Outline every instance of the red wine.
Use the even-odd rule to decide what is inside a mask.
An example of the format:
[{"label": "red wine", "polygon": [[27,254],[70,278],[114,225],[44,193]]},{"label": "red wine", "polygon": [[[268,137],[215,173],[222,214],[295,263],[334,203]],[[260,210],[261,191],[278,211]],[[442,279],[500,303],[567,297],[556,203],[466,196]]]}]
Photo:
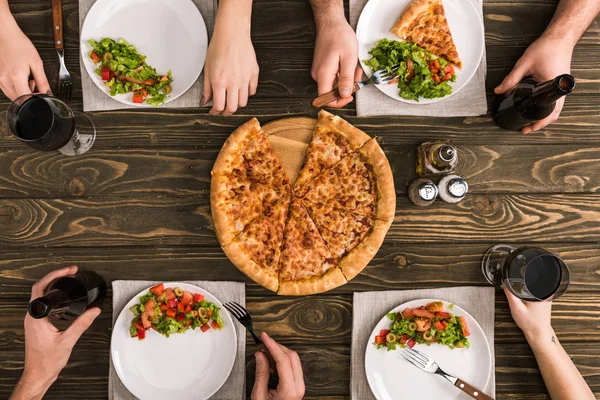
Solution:
[{"label": "red wine", "polygon": [[558,258],[542,249],[525,247],[525,248],[518,249],[511,253],[505,262],[504,275],[504,279],[510,281],[511,288],[519,294],[525,295],[525,299],[532,297],[539,300],[544,300],[553,296],[560,286],[562,278],[562,261]]},{"label": "red wine", "polygon": [[43,296],[32,301],[29,305],[29,314],[34,318],[38,319],[50,316],[55,316],[62,319],[73,320],[85,312],[87,308],[101,305],[106,295],[106,285],[103,279],[98,275],[89,271],[81,271],[74,275],[60,278],[51,283]]},{"label": "red wine", "polygon": [[46,151],[58,150],[67,144],[73,135],[75,129],[75,125],[73,113],[65,107],[64,103],[59,102],[50,97],[33,95],[19,107],[14,123],[17,137],[32,147],[39,150]]},{"label": "red wine", "polygon": [[524,127],[536,121],[545,119],[555,110],[555,102],[562,97],[572,92],[575,87],[575,80],[572,75],[565,74],[559,76],[552,80],[542,83],[537,83],[533,78],[526,78],[504,97],[499,97],[497,103],[494,108],[493,117],[494,122],[503,129],[520,131]]}]

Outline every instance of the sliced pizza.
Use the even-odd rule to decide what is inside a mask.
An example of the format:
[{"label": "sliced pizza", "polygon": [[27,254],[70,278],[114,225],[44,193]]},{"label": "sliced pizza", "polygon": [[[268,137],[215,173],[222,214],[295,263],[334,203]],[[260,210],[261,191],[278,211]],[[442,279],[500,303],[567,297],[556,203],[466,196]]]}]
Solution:
[{"label": "sliced pizza", "polygon": [[323,110],[319,112],[317,123],[316,123],[312,139],[307,150],[305,161],[294,187],[299,188],[308,183],[322,172],[331,167],[348,154],[363,146],[371,137],[339,117]]},{"label": "sliced pizza", "polygon": [[364,269],[376,254],[382,243],[392,221],[384,221],[336,209],[328,205],[305,202],[305,206],[332,254],[338,262],[338,266],[342,271],[347,280],[351,280]]},{"label": "sliced pizza", "polygon": [[284,241],[281,256],[281,268],[279,278],[279,287],[278,294],[285,295],[300,295],[320,293],[347,283],[340,269],[336,266],[334,258],[302,203],[299,199],[294,199],[291,204],[289,216],[284,232]]},{"label": "sliced pizza", "polygon": [[223,247],[226,254],[233,263],[243,272],[252,279],[269,290],[277,291],[279,284],[280,257],[284,231],[291,195],[287,194],[272,205],[266,208],[261,216],[255,219],[238,235],[227,245]]},{"label": "sliced pizza", "polygon": [[460,58],[452,36],[442,1],[443,0],[413,0],[407,7],[392,29],[391,32],[403,39],[416,44],[436,55],[445,59],[459,68],[462,68],[462,62]]},{"label": "sliced pizza", "polygon": [[304,187],[304,189],[296,193],[306,201],[315,204],[324,204],[334,208],[373,218],[389,221],[393,219],[395,211],[395,196],[393,178],[389,163],[385,155],[376,141],[372,140],[359,150],[347,156],[334,166],[320,175]]},{"label": "sliced pizza", "polygon": [[211,189],[211,206],[216,234],[222,246],[226,245],[252,221],[260,216],[265,209],[283,196],[291,191],[291,184],[280,161],[256,119],[252,119],[237,129],[227,140],[216,161],[212,172]]}]

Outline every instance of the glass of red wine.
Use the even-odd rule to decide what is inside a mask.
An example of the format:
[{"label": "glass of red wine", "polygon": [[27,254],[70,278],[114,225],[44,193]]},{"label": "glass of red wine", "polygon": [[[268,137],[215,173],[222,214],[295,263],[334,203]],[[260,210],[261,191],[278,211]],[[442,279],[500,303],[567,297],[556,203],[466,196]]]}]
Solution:
[{"label": "glass of red wine", "polygon": [[96,134],[95,126],[87,116],[79,112],[75,112],[63,101],[49,94],[34,93],[21,96],[13,101],[7,112],[7,123],[10,129],[18,139],[33,148],[42,151],[59,151],[65,155],[71,156],[84,154],[91,148],[95,140]]},{"label": "glass of red wine", "polygon": [[570,284],[570,271],[566,263],[557,256],[544,249],[533,247],[523,247],[519,248],[504,244],[500,244],[490,248],[485,254],[482,263],[482,271],[489,283],[496,286],[505,286],[517,297],[526,301],[550,301],[564,294]]}]

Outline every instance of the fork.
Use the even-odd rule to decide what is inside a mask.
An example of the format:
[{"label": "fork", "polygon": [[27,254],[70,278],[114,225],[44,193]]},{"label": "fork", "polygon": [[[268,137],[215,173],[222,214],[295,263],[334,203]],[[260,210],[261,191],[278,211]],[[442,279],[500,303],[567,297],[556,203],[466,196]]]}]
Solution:
[{"label": "fork", "polygon": [[[354,93],[366,85],[370,83],[378,84],[389,83],[398,76],[397,71],[401,64],[396,64],[389,68],[383,68],[376,71],[373,74],[369,79],[359,82],[354,83],[352,93]],[[314,99],[312,103],[312,107],[320,108],[331,102],[342,98],[339,94],[338,89],[332,91],[324,94]]]},{"label": "fork", "polygon": [[58,76],[57,91],[57,96],[68,103],[71,102],[73,82],[71,75],[67,69],[65,64],[64,57],[63,29],[62,14],[62,0],[52,0],[53,26],[55,48],[58,54],[60,65]]},{"label": "fork", "polygon": [[440,368],[436,362],[423,352],[411,348],[405,347],[404,351],[401,352],[402,357],[420,369],[426,372],[442,376],[448,380],[461,390],[475,399],[495,400],[481,391],[458,378],[446,373]]},{"label": "fork", "polygon": [[223,305],[227,310],[232,315],[249,331],[258,347],[259,351],[266,355],[269,362],[270,370],[274,382],[278,382],[276,363],[272,356],[262,341],[254,331],[252,318],[248,311],[242,306],[235,302],[228,302]]}]

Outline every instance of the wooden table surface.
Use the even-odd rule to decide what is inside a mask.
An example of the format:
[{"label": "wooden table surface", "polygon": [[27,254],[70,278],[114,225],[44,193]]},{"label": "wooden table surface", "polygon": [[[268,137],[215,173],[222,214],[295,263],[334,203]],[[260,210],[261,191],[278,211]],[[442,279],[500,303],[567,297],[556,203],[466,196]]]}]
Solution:
[{"label": "wooden table surface", "polygon": [[[572,269],[572,284],[568,293],[554,303],[553,324],[559,338],[596,394],[600,398],[600,87],[600,26],[597,19],[574,50],[573,73],[579,82],[557,123],[540,133],[526,135],[502,131],[493,125],[490,116],[462,118],[381,117],[356,118],[353,103],[337,113],[371,135],[378,135],[393,167],[397,194],[396,219],[380,251],[363,273],[347,285],[325,294],[300,298],[279,297],[248,280],[227,260],[215,237],[209,206],[210,169],[224,141],[235,128],[254,115],[263,123],[288,116],[317,116],[310,103],[317,89],[310,76],[315,30],[311,10],[306,0],[254,0],[251,32],[261,71],[258,93],[238,115],[228,118],[210,117],[201,109],[160,109],[92,113],[99,134],[92,150],[83,156],[68,158],[56,152],[35,152],[16,141],[0,118],[0,392],[0,398],[7,398],[22,371],[24,355],[23,320],[32,284],[53,269],[72,264],[96,271],[107,279],[147,279],[166,280],[197,279],[246,281],[248,307],[254,316],[257,330],[267,330],[280,342],[298,351],[303,362],[308,398],[336,399],[349,397],[352,293],[356,291],[423,288],[486,284],[480,270],[481,253],[497,242],[540,245],[559,254]],[[557,0],[485,0],[484,5],[488,69],[488,102],[493,99],[492,88],[501,81],[527,46],[543,31],[553,14]],[[406,197],[406,186],[413,178],[414,149],[428,139],[450,139],[460,150],[460,174],[468,180],[472,191],[461,204],[450,206],[440,201],[428,208],[413,207]],[[53,399],[107,399],[112,304],[109,298],[103,307],[103,313],[78,343],[66,368],[46,396]],[[548,396],[531,350],[510,316],[505,297],[497,291],[495,325],[496,374],[498,399],[542,399]],[[39,50],[51,80],[57,75],[57,57],[53,47],[50,1],[12,0],[8,1],[19,24]],[[83,109],[78,58],[78,1],[64,0],[66,64],[75,77],[73,108]],[[248,394],[253,384],[254,346],[249,340],[246,353]],[[10,101],[1,97],[0,116],[5,113]]]}]

